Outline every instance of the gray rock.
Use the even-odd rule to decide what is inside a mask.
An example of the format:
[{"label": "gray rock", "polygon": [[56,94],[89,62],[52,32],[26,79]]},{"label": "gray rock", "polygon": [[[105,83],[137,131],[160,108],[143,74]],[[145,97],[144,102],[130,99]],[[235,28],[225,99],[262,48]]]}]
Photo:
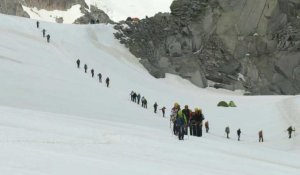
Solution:
[{"label": "gray rock", "polygon": [[[208,0],[177,0],[172,3],[170,14],[160,13],[152,17],[141,20],[138,24],[127,23],[131,28],[130,32],[120,28],[122,22],[115,27],[120,31],[115,34],[129,49],[133,54],[142,59],[141,63],[145,65],[151,74],[157,77],[163,77],[165,73],[174,73],[189,80],[199,87],[206,87],[208,80],[213,81],[216,88],[223,88],[232,90],[241,89],[247,90],[251,94],[264,94],[268,95],[279,94],[300,94],[299,70],[300,64],[299,60],[300,56],[300,0],[286,0]],[[243,74],[243,79],[238,77]]]}]

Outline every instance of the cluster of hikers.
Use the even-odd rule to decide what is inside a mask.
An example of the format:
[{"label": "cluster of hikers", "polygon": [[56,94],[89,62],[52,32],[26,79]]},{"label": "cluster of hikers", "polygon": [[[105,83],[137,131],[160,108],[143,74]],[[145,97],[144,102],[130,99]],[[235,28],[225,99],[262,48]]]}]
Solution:
[{"label": "cluster of hikers", "polygon": [[[188,105],[185,105],[183,110],[178,103],[175,103],[174,106],[171,111],[170,120],[170,128],[172,128],[172,123],[173,125],[173,134],[177,136],[179,140],[184,140],[184,136],[187,135],[202,137],[203,131],[202,133],[203,123],[204,122],[204,126],[206,133],[208,133],[210,128],[209,127],[209,123],[208,121],[204,121],[205,119],[201,109],[196,107],[194,111],[193,111],[189,109]],[[289,139],[290,138],[292,137],[292,132],[295,132],[295,128],[291,126],[287,129]],[[263,133],[261,129],[258,133],[259,142],[264,142]],[[225,127],[226,138],[229,139],[230,129],[228,125],[227,127]],[[241,134],[242,132],[240,128],[236,131],[237,135],[238,141],[240,141]]]},{"label": "cluster of hikers", "polygon": [[[147,100],[143,95],[142,98],[140,94],[133,91],[131,91],[130,96],[131,97],[131,101],[138,104],[139,106],[140,102],[142,107],[147,109],[147,105],[148,101]],[[154,108],[154,113],[157,113],[158,105],[156,101],[153,106]],[[162,107],[160,110],[162,111],[163,117],[165,117],[165,113],[166,107]]]},{"label": "cluster of hikers", "polygon": [[[107,77],[105,81],[107,87],[109,87],[110,81],[109,77]],[[81,62],[79,58],[76,62],[78,70],[79,68],[80,70],[80,66]],[[99,73],[97,75],[99,79],[99,82],[102,83],[102,75],[103,74]],[[95,75],[95,73],[94,69],[91,69],[91,75],[93,79]],[[88,69],[88,68],[87,64],[84,64],[84,70],[86,74]]]},{"label": "cluster of hikers", "polygon": [[[191,136],[195,136],[200,137],[202,136],[202,131],[203,123],[204,119],[205,119],[201,109],[196,107],[194,111],[193,111],[189,109],[188,105],[185,105],[183,110],[178,103],[175,103],[173,108],[171,109],[170,124],[170,128],[173,123],[173,131],[174,135],[178,136],[179,140],[184,140],[184,135],[188,135],[188,129],[189,131]],[[205,123],[206,132],[208,133],[209,129],[209,124],[207,120]]]},{"label": "cluster of hikers", "polygon": [[[44,28],[42,31],[44,39],[46,37],[48,44],[50,41],[50,36],[48,33],[46,36],[46,31]],[[38,20],[36,23],[36,26],[39,30],[40,24],[40,23]]]}]

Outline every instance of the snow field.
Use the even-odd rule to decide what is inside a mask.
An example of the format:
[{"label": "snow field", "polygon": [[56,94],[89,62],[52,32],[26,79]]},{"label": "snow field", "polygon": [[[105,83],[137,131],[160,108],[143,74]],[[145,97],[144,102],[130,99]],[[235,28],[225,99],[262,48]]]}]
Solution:
[{"label": "snow field", "polygon": [[[167,75],[167,79],[156,79],[149,75],[142,65],[113,36],[113,27],[109,25],[91,25],[83,26],[54,24],[41,22],[41,29],[36,29],[34,20],[0,15],[0,81],[0,171],[4,174],[52,175],[69,174],[79,175],[84,174],[149,174],[194,174],[221,175],[226,174],[241,175],[280,175],[284,174],[298,175],[300,171],[299,155],[300,150],[298,133],[291,141],[287,137],[286,129],[290,124],[299,129],[300,96],[278,96],[244,97],[237,92],[209,89],[199,89],[187,81],[173,75]],[[185,141],[179,141],[171,133],[168,118],[162,118],[162,113],[154,114],[152,106],[157,101],[160,109],[163,105],[167,107],[167,117],[174,102],[178,102],[183,106],[187,103],[191,108],[202,107],[206,119],[210,122],[211,134],[204,134],[203,138],[187,137]],[[148,111],[130,102],[130,90],[137,91],[148,99]],[[97,73],[101,72],[104,80],[108,75],[111,80],[111,87],[107,88],[95,78],[91,78],[90,72],[84,73],[82,67],[85,63]],[[235,100],[238,108],[216,108],[217,102]],[[47,44],[41,31],[44,27],[51,36],[51,43]],[[257,134],[260,129],[264,130],[265,143],[259,143]],[[230,140],[225,139],[224,128],[229,125],[231,129]],[[238,127],[242,129],[241,143],[236,141],[236,131]],[[81,69],[77,69],[75,61],[81,59]]]}]

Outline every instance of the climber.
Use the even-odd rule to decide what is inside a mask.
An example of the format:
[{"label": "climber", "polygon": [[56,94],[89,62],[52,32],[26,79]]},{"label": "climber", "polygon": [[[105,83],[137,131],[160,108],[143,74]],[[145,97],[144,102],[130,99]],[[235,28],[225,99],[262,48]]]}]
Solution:
[{"label": "climber", "polygon": [[106,84],[108,88],[109,86],[110,80],[108,76],[106,79]]},{"label": "climber", "polygon": [[50,35],[48,33],[47,37],[47,41],[49,44],[50,40]]},{"label": "climber", "polygon": [[40,24],[38,20],[36,23],[37,28],[39,28],[39,24]]},{"label": "climber", "polygon": [[208,133],[209,129],[209,122],[207,121],[206,120],[205,125],[206,133]]},{"label": "climber", "polygon": [[91,69],[91,74],[93,78],[94,76],[94,69]]},{"label": "climber", "polygon": [[187,119],[187,124],[185,130],[185,135],[189,134],[188,133],[188,128],[190,123],[191,111],[188,107],[188,105],[185,105],[184,109],[182,111],[185,115]]},{"label": "climber", "polygon": [[75,62],[77,63],[77,67],[80,68],[80,60],[79,59]]},{"label": "climber", "polygon": [[170,129],[171,127],[172,122],[173,124],[173,131],[174,135],[177,135],[178,133],[177,125],[176,122],[177,114],[180,109],[180,105],[177,103],[175,103],[173,108],[171,109],[170,122]]},{"label": "climber", "polygon": [[153,107],[154,107],[154,113],[157,113],[157,109],[158,105],[156,101]]},{"label": "climber", "polygon": [[134,91],[132,95],[133,101],[134,102],[136,103],[137,101],[137,95]]},{"label": "climber", "polygon": [[102,83],[102,74],[100,73],[98,74],[99,80],[99,82]]},{"label": "climber", "polygon": [[238,129],[237,132],[238,137],[238,141],[240,141],[241,129]]},{"label": "climber", "polygon": [[295,128],[294,130],[291,125],[287,130],[289,135],[289,139],[290,139],[293,131],[295,132]]},{"label": "climber", "polygon": [[139,93],[137,96],[137,103],[140,104],[141,95]]},{"label": "climber", "polygon": [[179,110],[177,114],[176,123],[176,124],[178,128],[178,136],[179,140],[184,140],[184,127],[186,126],[187,122],[187,120],[185,114],[181,111],[183,110]]},{"label": "climber", "polygon": [[87,70],[88,68],[86,64],[84,65],[85,73],[87,73]]},{"label": "climber", "polygon": [[197,137],[202,137],[202,133],[203,121],[205,119],[201,109],[197,108],[196,107],[193,118],[195,121],[195,129],[196,133],[194,135],[196,134]]},{"label": "climber", "polygon": [[261,129],[258,134],[259,136],[259,142],[263,142],[263,131]]},{"label": "climber", "polygon": [[225,132],[227,136],[227,139],[229,139],[229,137],[230,129],[228,125],[225,129]]},{"label": "climber", "polygon": [[42,30],[43,36],[44,37],[45,37],[46,31],[45,29]]},{"label": "climber", "polygon": [[163,115],[163,117],[165,117],[165,113],[166,107],[164,107],[160,109],[162,111]]}]

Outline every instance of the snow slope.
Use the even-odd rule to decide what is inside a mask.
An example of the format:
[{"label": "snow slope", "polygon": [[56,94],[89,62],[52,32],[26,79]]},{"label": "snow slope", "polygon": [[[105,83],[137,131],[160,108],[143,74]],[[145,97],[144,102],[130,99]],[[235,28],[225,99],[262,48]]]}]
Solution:
[{"label": "snow slope", "polygon": [[[113,27],[109,25],[89,25],[85,26],[63,25],[42,22],[40,30],[35,28],[35,21],[21,18],[0,15],[0,146],[0,174],[20,175],[49,175],[114,174],[135,175],[148,174],[165,175],[169,174],[242,175],[300,175],[300,140],[297,132],[295,138],[288,140],[285,130],[290,124],[299,129],[300,96],[289,97],[277,96],[245,97],[233,92],[208,89],[199,89],[188,82],[176,76],[168,75],[166,79],[156,79],[150,76],[134,57],[118,41],[113,39]],[[169,128],[169,119],[153,113],[152,106],[157,101],[160,106],[166,105],[168,112],[175,101],[183,105],[188,104],[191,108],[198,107],[203,109],[206,119],[210,121],[211,132],[200,138],[190,137],[183,141],[178,141]],[[75,62],[78,58],[96,71],[102,73],[104,78],[109,76],[111,80],[111,87],[107,88],[81,69],[77,69]],[[149,109],[145,110],[130,101],[129,94],[132,89],[148,98]],[[234,100],[239,107],[226,109],[215,107],[220,100]],[[260,128],[264,130],[266,143],[257,143],[257,133]],[[43,27],[51,34],[51,43],[47,44],[41,33]],[[224,139],[224,129],[227,125],[231,127],[231,139]],[[242,130],[242,141],[237,143],[235,133],[239,126]]]},{"label": "snow slope", "polygon": [[[173,0],[131,0],[85,0],[86,4],[90,7],[92,5],[97,7],[105,12],[112,20],[117,22],[123,20],[124,20],[128,17],[132,17],[145,18],[145,16],[153,16],[159,12],[170,12],[170,6]],[[24,10],[28,13],[31,19],[46,21],[55,23],[57,18],[64,18],[63,23],[67,24],[71,24],[75,22],[75,20],[79,18],[84,15],[80,9],[82,5],[74,5],[74,6],[66,11],[60,11],[58,10],[50,11],[43,9],[31,8],[24,5],[22,6]]]},{"label": "snow slope", "polygon": [[173,0],[85,0],[87,4],[94,4],[108,14],[111,19],[115,21],[119,21],[124,20],[128,17],[137,17],[141,19],[146,17],[144,16],[154,16],[156,13],[161,12],[170,12],[170,6]]}]

